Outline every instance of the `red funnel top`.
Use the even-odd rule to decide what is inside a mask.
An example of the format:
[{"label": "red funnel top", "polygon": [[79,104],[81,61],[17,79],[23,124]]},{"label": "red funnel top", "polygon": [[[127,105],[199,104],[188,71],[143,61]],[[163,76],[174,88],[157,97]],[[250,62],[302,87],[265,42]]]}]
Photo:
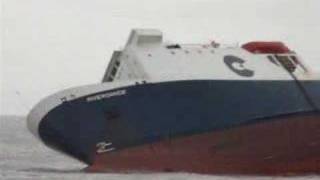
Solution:
[{"label": "red funnel top", "polygon": [[290,50],[284,43],[280,42],[250,42],[243,45],[242,44],[242,48],[246,49],[248,51],[253,53],[264,54],[279,54],[288,53],[292,52]]}]

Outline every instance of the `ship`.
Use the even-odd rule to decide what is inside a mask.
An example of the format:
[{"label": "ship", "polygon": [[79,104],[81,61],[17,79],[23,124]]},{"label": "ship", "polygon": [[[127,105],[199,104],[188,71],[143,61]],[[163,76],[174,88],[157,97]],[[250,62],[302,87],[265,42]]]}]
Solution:
[{"label": "ship", "polygon": [[114,51],[101,83],[71,88],[58,92],[43,99],[31,110],[27,117],[28,130],[47,146],[87,164],[85,170],[89,172],[185,172],[209,174],[300,174],[320,172],[320,86],[319,77],[295,52],[279,41],[254,41],[239,45],[224,45],[214,41],[203,44],[185,44],[164,42],[162,31],[154,29],[133,29],[124,48]]}]

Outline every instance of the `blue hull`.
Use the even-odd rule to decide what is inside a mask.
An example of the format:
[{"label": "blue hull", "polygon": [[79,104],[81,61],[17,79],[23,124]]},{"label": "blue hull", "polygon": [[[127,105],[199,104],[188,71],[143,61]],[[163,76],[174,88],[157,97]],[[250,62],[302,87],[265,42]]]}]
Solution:
[{"label": "blue hull", "polygon": [[[39,126],[39,134],[41,138],[47,145],[70,155],[88,164],[92,163],[97,150],[97,142],[110,142],[113,152],[131,147],[165,140],[208,132],[221,131],[240,126],[269,121],[279,116],[294,115],[317,112],[320,106],[320,81],[306,81],[299,84],[294,81],[243,81],[221,80],[198,80],[196,81],[183,81],[143,84],[115,89],[90,95],[66,102],[52,110],[44,117]],[[86,100],[90,97],[108,92],[113,92],[119,90],[125,90],[126,94],[89,102]]]}]

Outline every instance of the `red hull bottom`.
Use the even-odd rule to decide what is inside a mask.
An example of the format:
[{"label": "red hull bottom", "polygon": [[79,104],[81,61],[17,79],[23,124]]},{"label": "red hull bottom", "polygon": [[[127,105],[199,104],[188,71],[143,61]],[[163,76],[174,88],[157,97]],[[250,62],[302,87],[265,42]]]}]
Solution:
[{"label": "red hull bottom", "polygon": [[103,154],[97,154],[94,163],[86,169],[89,171],[100,172],[155,171],[174,171],[213,174],[260,174],[281,175],[311,173],[320,173],[320,122],[319,115],[300,115],[298,116],[290,116],[260,123],[233,128],[226,130],[170,139],[155,143],[130,148]]}]

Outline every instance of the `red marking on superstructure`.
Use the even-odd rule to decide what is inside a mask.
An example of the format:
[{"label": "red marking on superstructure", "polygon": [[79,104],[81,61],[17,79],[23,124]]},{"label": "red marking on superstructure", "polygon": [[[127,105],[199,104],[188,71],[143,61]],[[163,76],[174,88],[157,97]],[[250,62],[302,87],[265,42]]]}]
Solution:
[{"label": "red marking on superstructure", "polygon": [[242,48],[247,50],[248,51],[252,53],[263,54],[281,54],[288,53],[292,52],[290,50],[284,43],[280,42],[250,42],[243,45],[242,44]]},{"label": "red marking on superstructure", "polygon": [[213,132],[177,138],[165,140],[156,143],[139,146],[126,149],[103,154],[98,154],[95,158],[94,164],[87,168],[88,171],[124,172],[131,171],[176,171],[214,174],[258,174],[281,175],[308,173],[320,173],[320,124],[319,115],[304,115],[303,117],[299,116],[288,116],[288,117],[230,129],[217,132]]}]

